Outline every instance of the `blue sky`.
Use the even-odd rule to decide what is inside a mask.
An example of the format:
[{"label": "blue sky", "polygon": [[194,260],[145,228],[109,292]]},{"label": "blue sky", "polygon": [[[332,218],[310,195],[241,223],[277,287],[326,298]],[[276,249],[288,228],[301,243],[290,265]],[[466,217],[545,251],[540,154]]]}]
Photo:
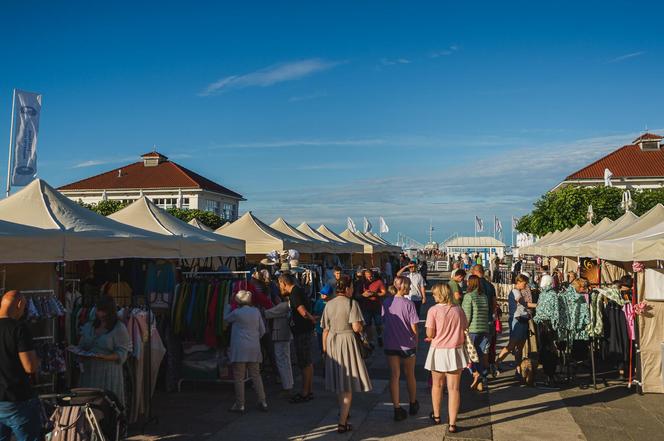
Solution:
[{"label": "blue sky", "polygon": [[[390,239],[399,231],[425,241],[430,218],[436,228],[434,239],[442,240],[453,232],[472,234],[474,214],[490,219],[498,214],[509,233],[509,216],[527,213],[533,201],[571,172],[634,138],[643,129],[664,132],[663,86],[664,50],[661,21],[664,7],[656,2],[490,2],[244,2],[115,2],[101,5],[96,2],[11,2],[0,17],[0,47],[3,59],[0,83],[0,139],[8,140],[12,87],[44,94],[39,143],[39,176],[57,186],[131,162],[154,145],[172,159],[239,192],[247,198],[240,211],[250,210],[268,222],[281,215],[291,222],[327,223],[340,229],[349,215],[360,225],[362,216],[384,216],[391,227]],[[3,159],[0,172],[7,173]]]}]

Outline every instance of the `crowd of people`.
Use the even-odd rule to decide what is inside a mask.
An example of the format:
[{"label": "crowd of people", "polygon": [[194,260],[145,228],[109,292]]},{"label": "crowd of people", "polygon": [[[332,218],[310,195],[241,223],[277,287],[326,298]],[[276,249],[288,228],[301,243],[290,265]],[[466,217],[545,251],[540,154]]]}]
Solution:
[{"label": "crowd of people", "polygon": [[[324,359],[325,388],[337,394],[339,409],[338,432],[343,433],[353,429],[348,420],[354,392],[369,392],[373,386],[364,360],[378,347],[382,349],[390,370],[389,387],[395,420],[400,421],[417,414],[420,409],[416,386],[416,357],[420,332],[421,306],[427,303],[426,277],[417,262],[402,259],[393,278],[378,270],[360,269],[351,276],[336,266],[316,298],[312,300],[291,272],[282,271],[277,277],[265,269],[255,270],[246,289],[236,293],[224,316],[232,330],[228,355],[232,366],[236,400],[228,410],[239,413],[246,412],[245,377],[251,378],[260,411],[269,411],[262,373],[271,368],[291,404],[313,401],[314,347],[316,341]],[[429,347],[424,367],[431,375],[432,424],[441,424],[441,401],[444,388],[448,393],[448,431],[455,432],[460,403],[461,372],[467,368],[472,374],[471,388],[479,392],[488,390],[489,374],[497,375],[505,369],[500,364],[510,353],[516,356],[516,376],[521,375],[519,362],[528,334],[528,323],[536,306],[530,294],[529,276],[517,274],[507,300],[509,343],[498,352],[495,340],[501,331],[501,313],[494,286],[482,265],[477,263],[467,268],[460,260],[454,263],[449,282],[432,285],[432,305],[426,313],[423,338]],[[20,320],[25,311],[26,301],[19,291],[7,291],[0,302],[0,396],[0,427],[4,436],[11,431],[26,440],[37,439],[30,428],[36,417],[35,395],[28,382],[28,375],[36,370],[38,362],[29,332]],[[95,319],[85,326],[79,346],[95,356],[82,356],[83,370],[81,386],[108,389],[122,398],[122,366],[129,344],[127,330],[117,316],[117,308],[112,299],[105,297],[98,302]],[[570,273],[565,281],[582,293],[588,283]],[[407,385],[408,409],[401,407],[400,382],[402,375]],[[293,363],[301,373],[301,387],[295,392]],[[562,274],[553,271],[546,283],[561,283]]]}]

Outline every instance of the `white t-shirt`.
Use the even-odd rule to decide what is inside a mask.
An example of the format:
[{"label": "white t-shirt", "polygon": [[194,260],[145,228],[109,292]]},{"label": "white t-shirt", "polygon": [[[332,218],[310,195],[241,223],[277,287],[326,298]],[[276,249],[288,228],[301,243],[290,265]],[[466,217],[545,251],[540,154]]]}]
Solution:
[{"label": "white t-shirt", "polygon": [[419,272],[409,272],[405,275],[411,280],[410,293],[404,297],[406,297],[413,301],[419,301],[423,299],[421,294],[420,287],[425,287],[424,279]]}]

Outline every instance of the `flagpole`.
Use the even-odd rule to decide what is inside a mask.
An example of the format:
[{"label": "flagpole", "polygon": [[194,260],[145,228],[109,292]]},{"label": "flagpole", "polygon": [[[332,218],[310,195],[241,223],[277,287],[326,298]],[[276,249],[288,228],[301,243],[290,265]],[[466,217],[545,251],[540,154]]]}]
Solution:
[{"label": "flagpole", "polygon": [[10,196],[11,184],[11,173],[12,151],[13,129],[15,114],[16,89],[13,89],[12,100],[11,122],[10,124],[8,158],[7,176],[6,191],[6,197]]}]

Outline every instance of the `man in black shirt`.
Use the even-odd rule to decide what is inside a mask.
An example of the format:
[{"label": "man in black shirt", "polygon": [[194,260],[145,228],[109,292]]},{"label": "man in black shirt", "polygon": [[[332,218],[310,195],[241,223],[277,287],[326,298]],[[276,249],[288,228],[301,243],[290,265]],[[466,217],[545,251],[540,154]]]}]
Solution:
[{"label": "man in black shirt", "polygon": [[291,402],[296,403],[313,400],[312,388],[313,376],[313,366],[311,350],[312,342],[312,336],[316,319],[310,312],[312,309],[311,299],[308,298],[301,287],[297,286],[294,277],[289,274],[282,274],[279,278],[279,285],[282,295],[288,296],[291,310],[291,331],[293,335],[298,367],[302,370],[302,392],[292,397]]},{"label": "man in black shirt", "polygon": [[29,383],[28,375],[38,372],[39,362],[33,346],[32,336],[26,326],[18,321],[23,315],[26,305],[26,301],[19,291],[12,290],[5,293],[0,300],[0,439],[9,440],[12,433],[18,441],[36,441],[42,439],[40,417],[38,403],[34,393]]}]

